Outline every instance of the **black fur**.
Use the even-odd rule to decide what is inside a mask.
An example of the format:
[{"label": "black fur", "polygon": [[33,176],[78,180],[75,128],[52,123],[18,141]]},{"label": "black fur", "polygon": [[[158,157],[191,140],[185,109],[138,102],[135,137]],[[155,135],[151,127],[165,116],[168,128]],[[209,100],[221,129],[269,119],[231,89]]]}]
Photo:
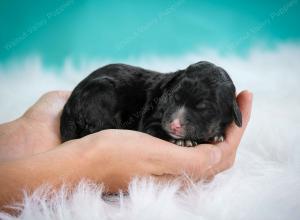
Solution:
[{"label": "black fur", "polygon": [[169,125],[175,117],[179,117],[182,124],[181,138],[192,140],[202,143],[210,142],[213,137],[224,135],[225,127],[234,120],[237,125],[241,127],[241,114],[236,103],[234,85],[225,70],[211,63],[202,61],[190,66],[186,69],[164,74],[124,64],[113,64],[102,67],[92,73],[77,85],[67,102],[63,110],[60,128],[62,142],[82,137],[101,130],[117,128],[141,131],[165,140],[171,140]]}]

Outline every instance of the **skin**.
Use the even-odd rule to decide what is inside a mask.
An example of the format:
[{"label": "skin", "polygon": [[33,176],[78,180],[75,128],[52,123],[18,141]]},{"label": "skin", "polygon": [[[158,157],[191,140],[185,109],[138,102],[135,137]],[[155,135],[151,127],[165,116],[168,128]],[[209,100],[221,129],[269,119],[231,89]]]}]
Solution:
[{"label": "skin", "polygon": [[151,176],[158,181],[169,181],[175,178],[181,177],[183,173],[193,180],[210,180],[218,173],[233,166],[236,155],[237,149],[250,118],[252,103],[252,94],[246,90],[239,94],[237,99],[243,118],[243,125],[240,129],[233,123],[227,128],[225,141],[220,143],[199,145],[194,148],[184,148],[140,132],[134,131],[113,129],[101,131],[76,140],[72,140],[61,144],[59,134],[59,120],[62,109],[71,92],[64,91],[54,91],[44,95],[22,116],[14,121],[0,125],[0,209],[5,210],[5,205],[22,200],[23,190],[32,191],[42,184],[47,183],[59,188],[64,183],[71,187],[75,185],[83,178],[103,184],[106,192],[116,192],[121,189],[126,190],[131,179],[136,176]]}]

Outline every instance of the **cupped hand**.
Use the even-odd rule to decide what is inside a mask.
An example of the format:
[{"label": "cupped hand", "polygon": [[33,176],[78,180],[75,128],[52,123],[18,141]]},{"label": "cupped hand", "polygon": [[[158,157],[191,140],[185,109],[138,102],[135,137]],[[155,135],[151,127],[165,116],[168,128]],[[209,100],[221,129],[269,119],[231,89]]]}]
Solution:
[{"label": "cupped hand", "polygon": [[[252,102],[252,94],[246,91],[241,92],[238,96],[237,99],[243,118],[243,126],[240,128],[233,123],[227,129],[224,141],[215,145],[209,144],[204,144],[191,148],[180,147],[176,145],[143,133],[135,131],[113,129],[101,131],[97,133],[89,135],[83,138],[67,142],[61,145],[59,129],[59,118],[64,105],[71,92],[60,91],[48,92],[40,98],[21,118],[22,123],[16,123],[24,125],[20,134],[25,135],[27,139],[20,139],[20,142],[25,146],[23,152],[19,153],[18,157],[34,155],[34,154],[44,152],[44,157],[46,158],[52,154],[56,154],[55,158],[62,157],[75,154],[72,152],[80,152],[76,158],[81,164],[81,172],[77,173],[81,177],[85,177],[95,181],[103,182],[112,192],[121,188],[125,189],[133,176],[153,176],[159,179],[163,180],[181,176],[186,173],[192,180],[209,179],[218,173],[233,166],[237,149],[250,118]],[[51,153],[45,152],[57,146],[60,146]],[[20,150],[19,146],[13,153],[12,157],[16,157],[16,153]],[[65,160],[64,165],[68,165]],[[70,161],[70,166],[74,162]],[[12,137],[11,141],[14,142]]]},{"label": "cupped hand", "polygon": [[[233,165],[238,147],[251,115],[252,99],[252,93],[244,91],[238,95],[237,99],[243,118],[243,126],[240,128],[233,123],[227,128],[224,141],[216,144],[201,144],[194,148],[184,148],[140,132],[125,130],[112,129],[106,130],[84,137],[84,138],[71,141],[71,144],[80,148],[80,156],[85,155],[85,158],[83,167],[87,167],[83,174],[86,177],[103,182],[112,191],[122,188],[126,188],[132,177],[137,176],[148,176],[150,175],[163,180],[178,177],[184,174],[189,176],[192,180],[210,179],[218,173],[229,168]],[[48,93],[43,96],[25,113],[23,117],[33,122],[36,130],[45,131],[39,133],[39,137],[42,137],[43,143],[48,146],[56,146],[60,144],[59,127],[59,121],[60,113],[71,92],[57,91]],[[105,178],[103,181],[103,174]]]}]

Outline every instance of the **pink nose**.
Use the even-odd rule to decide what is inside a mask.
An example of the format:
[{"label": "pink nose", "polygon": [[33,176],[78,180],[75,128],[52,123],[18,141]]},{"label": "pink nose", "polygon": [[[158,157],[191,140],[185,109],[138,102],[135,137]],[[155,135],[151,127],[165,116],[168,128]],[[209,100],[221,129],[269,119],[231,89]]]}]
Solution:
[{"label": "pink nose", "polygon": [[175,134],[175,135],[179,135],[181,131],[181,127],[182,127],[179,119],[177,119],[173,120],[170,124],[170,126],[171,132]]}]

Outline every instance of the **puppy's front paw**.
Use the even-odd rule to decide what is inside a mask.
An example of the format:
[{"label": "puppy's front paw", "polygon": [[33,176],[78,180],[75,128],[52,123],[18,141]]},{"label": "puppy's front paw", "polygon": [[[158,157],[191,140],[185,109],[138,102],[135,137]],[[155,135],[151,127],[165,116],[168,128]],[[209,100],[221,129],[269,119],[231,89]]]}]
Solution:
[{"label": "puppy's front paw", "polygon": [[215,143],[222,142],[224,141],[224,137],[222,136],[215,136],[213,140]]},{"label": "puppy's front paw", "polygon": [[195,141],[189,140],[181,140],[171,139],[168,141],[179,146],[189,147],[193,147],[199,144]]},{"label": "puppy's front paw", "polygon": [[181,140],[171,139],[168,141],[179,146],[184,146],[184,141]]},{"label": "puppy's front paw", "polygon": [[193,145],[192,141],[190,140],[185,140],[185,142],[184,146],[188,147],[192,147]]},{"label": "puppy's front paw", "polygon": [[184,146],[185,142],[184,144],[184,140],[176,140],[176,144],[179,146]]}]

